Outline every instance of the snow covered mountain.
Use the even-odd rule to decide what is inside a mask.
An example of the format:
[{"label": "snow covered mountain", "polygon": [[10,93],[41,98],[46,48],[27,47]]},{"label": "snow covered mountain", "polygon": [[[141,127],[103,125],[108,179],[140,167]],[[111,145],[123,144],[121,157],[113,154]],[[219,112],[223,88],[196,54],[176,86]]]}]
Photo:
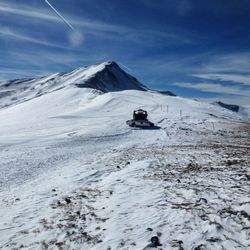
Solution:
[{"label": "snow covered mountain", "polygon": [[[180,97],[176,97],[149,90],[135,79],[123,71],[114,63],[110,62],[76,70],[65,74],[57,74],[37,79],[1,82],[1,103],[0,120],[0,249],[29,249],[140,250],[149,245],[152,237],[157,236],[162,246],[157,249],[183,249],[249,249],[250,207],[249,195],[250,161],[250,147],[249,142],[250,126],[243,115],[218,106]],[[125,121],[132,118],[133,110],[140,108],[147,109],[150,118],[160,129],[146,130],[129,128]]]},{"label": "snow covered mountain", "polygon": [[229,104],[221,102],[222,101],[216,101],[218,102],[214,102],[211,104],[219,106],[225,109],[230,110],[239,114],[243,116],[246,120],[250,121],[250,107],[246,105],[244,106],[237,105],[233,104]]},{"label": "snow covered mountain", "polygon": [[121,69],[118,64],[112,61],[110,61],[84,68],[80,68],[68,73],[57,73],[39,78],[4,81],[0,82],[0,107],[3,107],[19,103],[63,88],[68,87],[91,88],[102,92],[103,93],[115,91],[130,90],[137,90],[144,91],[149,90],[144,85],[139,82],[136,78],[130,75]]},{"label": "snow covered mountain", "polygon": [[220,101],[216,101],[218,102],[214,102],[214,104],[220,106],[224,108],[235,112],[239,112],[240,106],[232,104],[227,104]]},{"label": "snow covered mountain", "polygon": [[97,66],[91,67],[87,69],[88,75],[85,76],[76,80],[74,84],[79,87],[90,88],[96,89],[105,92],[109,92],[127,90],[138,90],[145,91],[148,89],[143,85],[134,77],[130,75],[124,71],[119,67],[117,63],[110,61]]}]

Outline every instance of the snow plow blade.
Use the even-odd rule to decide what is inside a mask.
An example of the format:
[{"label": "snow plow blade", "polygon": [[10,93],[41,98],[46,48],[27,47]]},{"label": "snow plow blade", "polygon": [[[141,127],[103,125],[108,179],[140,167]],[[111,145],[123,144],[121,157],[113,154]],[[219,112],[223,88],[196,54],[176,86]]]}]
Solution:
[{"label": "snow plow blade", "polygon": [[132,120],[134,119],[126,121],[126,124],[130,126],[130,127],[134,127],[147,128],[152,128],[154,127],[154,123],[151,122],[147,120]]}]

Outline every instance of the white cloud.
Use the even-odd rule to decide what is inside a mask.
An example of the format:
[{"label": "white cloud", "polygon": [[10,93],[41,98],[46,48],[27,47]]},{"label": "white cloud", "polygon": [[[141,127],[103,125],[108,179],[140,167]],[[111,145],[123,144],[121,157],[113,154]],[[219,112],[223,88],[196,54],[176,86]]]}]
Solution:
[{"label": "white cloud", "polygon": [[218,101],[220,101],[224,103],[230,104],[234,104],[244,106],[250,106],[249,97],[245,96],[247,97],[241,96],[240,98],[238,97],[230,97],[220,96],[218,97],[198,97],[195,99],[202,101],[210,103]]},{"label": "white cloud", "polygon": [[216,94],[216,97],[201,97],[197,96],[196,98],[200,100],[209,102],[216,101],[220,101],[231,104],[246,105],[250,105],[250,90],[248,89],[243,89],[239,87],[233,86],[226,86],[221,84],[209,83],[196,83],[182,82],[178,82],[173,84],[173,85],[184,88],[194,89],[203,92],[211,93]]},{"label": "white cloud", "polygon": [[48,12],[42,11],[35,8],[33,8],[24,4],[21,5],[17,4],[14,5],[10,3],[0,3],[0,12],[8,13],[10,14],[22,16],[35,18],[42,19],[50,21],[57,22],[59,21],[57,17],[52,15]]},{"label": "white cloud", "polygon": [[193,74],[192,76],[204,79],[214,80],[225,81],[229,81],[246,85],[250,85],[250,75],[246,75],[228,74]]},{"label": "white cloud", "polygon": [[220,55],[215,54],[208,57],[207,61],[203,63],[203,65],[198,68],[199,72],[206,73],[213,73],[211,74],[218,73],[248,73],[249,75],[250,63],[250,52],[247,52],[243,53],[235,53]]},{"label": "white cloud", "polygon": [[[0,77],[0,81],[5,80],[16,78],[29,77],[34,77],[49,74],[47,73],[56,72],[69,71],[81,66],[84,66],[97,63],[108,60],[108,55],[101,53],[93,53],[89,55],[88,51],[83,52],[83,50],[76,55],[75,53],[66,53],[52,52],[45,50],[38,50],[37,53],[31,52],[33,51],[28,52],[8,51],[8,56],[9,60],[13,62],[11,66],[7,67],[1,67]],[[0,65],[5,65],[5,58],[0,57]]]},{"label": "white cloud", "polygon": [[245,90],[241,88],[232,86],[226,86],[221,84],[209,83],[197,83],[181,82],[173,83],[174,87],[175,86],[186,88],[195,89],[203,92],[216,93],[222,94],[241,95],[249,95],[250,97],[250,92],[249,90]]},{"label": "white cloud", "polygon": [[[27,70],[21,69],[16,69],[6,68],[2,68],[0,74],[0,82],[6,80],[8,80],[18,78],[18,79],[23,78],[32,78],[36,76],[42,76],[47,75],[53,72],[48,71],[31,69],[25,69]],[[11,75],[12,77],[10,78],[9,76]]]},{"label": "white cloud", "polygon": [[[14,5],[10,3],[0,3],[0,12],[6,13],[8,14],[12,14],[11,17],[20,16],[27,18],[32,18],[29,20],[41,20],[49,22],[60,23],[62,23],[62,20],[55,15],[48,7],[47,10],[44,8],[37,8],[31,7],[25,4],[16,4]],[[129,31],[126,27],[110,24],[103,22],[99,22],[95,20],[83,19],[85,18],[78,19],[72,16],[64,14],[67,19],[77,28],[93,29],[98,31],[115,32],[122,33],[120,32]]]},{"label": "white cloud", "polygon": [[35,38],[34,36],[23,34],[25,33],[20,33],[19,31],[6,27],[0,27],[0,35],[9,37],[13,39],[26,41],[29,42],[36,44],[52,47],[65,49],[69,49],[68,48],[67,46],[63,46],[58,44],[52,43],[46,40]]}]

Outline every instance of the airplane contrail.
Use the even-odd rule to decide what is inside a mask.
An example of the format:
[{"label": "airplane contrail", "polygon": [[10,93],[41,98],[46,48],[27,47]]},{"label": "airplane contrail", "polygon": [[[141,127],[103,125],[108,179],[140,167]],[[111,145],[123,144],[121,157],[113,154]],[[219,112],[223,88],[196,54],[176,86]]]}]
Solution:
[{"label": "airplane contrail", "polygon": [[51,8],[64,22],[70,29],[74,30],[74,27],[60,14],[51,4],[48,0],[44,0]]}]

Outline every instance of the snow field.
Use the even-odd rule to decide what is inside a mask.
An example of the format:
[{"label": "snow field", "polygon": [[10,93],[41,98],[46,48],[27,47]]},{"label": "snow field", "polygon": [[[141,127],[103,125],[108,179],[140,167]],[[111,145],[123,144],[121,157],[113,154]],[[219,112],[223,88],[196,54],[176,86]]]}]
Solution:
[{"label": "snow field", "polygon": [[[182,98],[166,96],[156,93],[131,90],[101,94],[90,89],[75,88],[71,86],[47,94],[19,104],[0,110],[0,169],[1,173],[0,186],[0,249],[87,249],[91,250],[126,249],[142,249],[148,244],[151,237],[157,235],[163,245],[158,249],[249,249],[249,206],[249,165],[250,161],[249,126],[244,117],[216,106]],[[128,128],[124,121],[131,119],[133,110],[142,107],[149,112],[150,119],[161,129],[149,130],[141,130]]]}]

